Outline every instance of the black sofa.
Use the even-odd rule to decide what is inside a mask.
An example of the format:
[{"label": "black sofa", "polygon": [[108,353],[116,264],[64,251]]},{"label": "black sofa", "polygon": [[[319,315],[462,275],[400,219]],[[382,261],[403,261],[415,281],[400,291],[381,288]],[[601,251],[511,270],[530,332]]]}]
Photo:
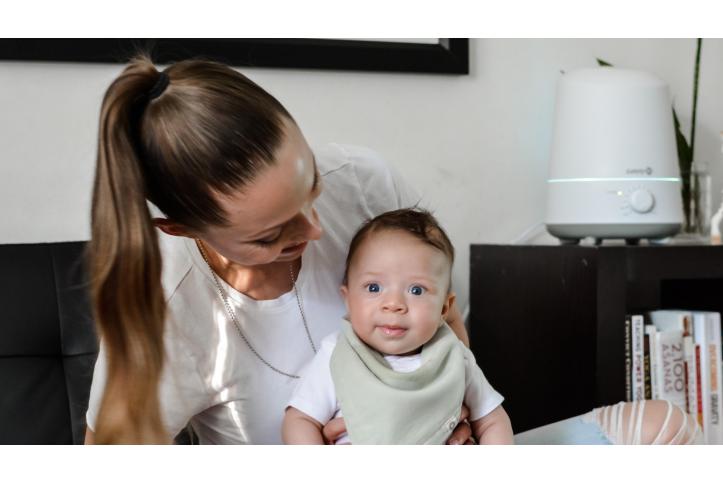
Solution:
[{"label": "black sofa", "polygon": [[[0,245],[0,444],[84,444],[86,424],[85,420],[94,366],[98,353],[98,340],[91,311],[85,252],[87,242],[59,242],[61,243]],[[174,444],[198,444],[198,439],[189,426],[176,435]]]},{"label": "black sofa", "polygon": [[98,350],[98,344],[89,303],[87,277],[84,260],[85,242],[64,242],[60,243],[0,245],[0,444],[80,444],[84,442],[85,418],[93,369]]}]

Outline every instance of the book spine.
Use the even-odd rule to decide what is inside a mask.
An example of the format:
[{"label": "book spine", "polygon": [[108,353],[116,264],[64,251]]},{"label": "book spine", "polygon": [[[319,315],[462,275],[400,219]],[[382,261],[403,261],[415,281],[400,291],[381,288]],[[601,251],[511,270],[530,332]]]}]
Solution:
[{"label": "book spine", "polygon": [[703,391],[702,365],[701,354],[701,345],[697,343],[695,345],[696,366],[697,404],[697,418],[698,424],[704,432],[704,437],[706,436],[705,431],[703,401],[704,396]]},{"label": "book spine", "polygon": [[684,336],[683,340],[685,361],[686,377],[686,404],[687,412],[695,418],[697,419],[698,413],[698,388],[696,362],[695,346],[693,342],[692,336]]},{"label": "book spine", "polygon": [[710,382],[710,433],[708,439],[709,443],[714,444],[723,444],[723,424],[721,420],[721,414],[723,398],[721,383],[721,345],[720,316],[716,313],[712,313],[708,315],[708,332],[710,336],[708,340],[708,358],[710,366],[709,370]]},{"label": "book spine", "polygon": [[657,382],[658,386],[657,391],[658,399],[664,399],[664,376],[661,341],[662,333],[659,331],[655,333],[656,369]]},{"label": "book spine", "polygon": [[683,321],[683,335],[686,336],[691,336],[692,339],[693,332],[693,328],[692,313],[689,313],[684,316]]},{"label": "book spine", "polygon": [[650,376],[651,382],[651,399],[659,399],[660,395],[658,371],[658,366],[656,348],[657,348],[656,327],[653,325],[645,325],[646,336],[649,341]]},{"label": "book spine", "polygon": [[699,373],[699,396],[701,413],[699,419],[704,438],[704,443],[710,443],[711,437],[711,430],[710,426],[711,416],[711,400],[710,367],[708,343],[710,337],[708,326],[707,314],[702,312],[694,314],[694,337],[696,345],[696,351]]},{"label": "book spine", "polygon": [[650,338],[648,334],[644,334],[643,347],[643,368],[644,390],[644,398],[647,400],[652,400],[651,368],[650,357]]},{"label": "book spine", "polygon": [[686,394],[683,341],[682,330],[673,330],[661,332],[659,337],[660,341],[662,368],[661,399],[667,400],[677,405],[684,410],[686,409]]},{"label": "book spine", "polygon": [[644,381],[643,370],[644,366],[643,339],[643,317],[640,315],[633,315],[632,320],[632,357],[633,379],[632,387],[633,391],[633,400],[644,400]]},{"label": "book spine", "polygon": [[631,341],[631,335],[632,327],[630,315],[626,315],[625,322],[625,379],[626,401],[628,402],[632,401],[632,364]]}]

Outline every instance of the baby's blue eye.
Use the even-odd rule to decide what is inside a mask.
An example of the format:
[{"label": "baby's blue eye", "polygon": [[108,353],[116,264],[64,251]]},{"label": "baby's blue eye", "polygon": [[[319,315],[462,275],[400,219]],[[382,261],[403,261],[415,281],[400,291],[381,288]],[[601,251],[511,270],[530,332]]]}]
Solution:
[{"label": "baby's blue eye", "polygon": [[368,292],[374,293],[378,293],[380,290],[380,286],[376,283],[371,283],[367,285],[367,288]]},{"label": "baby's blue eye", "polygon": [[424,288],[420,286],[416,285],[415,285],[411,287],[410,286],[409,292],[414,295],[417,296],[419,296],[423,294],[424,292]]}]

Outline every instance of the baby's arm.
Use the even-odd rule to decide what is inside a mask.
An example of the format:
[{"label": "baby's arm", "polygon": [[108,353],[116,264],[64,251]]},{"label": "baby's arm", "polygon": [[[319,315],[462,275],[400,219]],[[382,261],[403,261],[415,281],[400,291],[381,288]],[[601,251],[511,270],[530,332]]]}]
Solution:
[{"label": "baby's arm", "polygon": [[470,424],[474,435],[479,444],[513,444],[513,433],[509,417],[501,404],[504,399],[489,383],[475,360],[474,355],[469,349],[465,349],[465,369],[466,387],[464,401],[471,411]]},{"label": "baby's arm", "polygon": [[501,405],[488,414],[477,420],[471,422],[473,433],[479,444],[513,444],[513,433],[509,417]]},{"label": "baby's arm", "polygon": [[284,444],[324,444],[322,432],[322,426],[318,421],[299,410],[293,407],[288,407],[283,420],[282,429],[282,436]]},{"label": "baby's arm", "polygon": [[335,333],[323,338],[318,352],[307,366],[303,369],[301,378],[297,384],[287,405],[282,425],[282,439],[285,444],[324,444],[326,440],[323,435],[323,424],[332,420],[338,409],[334,385],[330,369],[330,360],[336,341],[337,334]]}]

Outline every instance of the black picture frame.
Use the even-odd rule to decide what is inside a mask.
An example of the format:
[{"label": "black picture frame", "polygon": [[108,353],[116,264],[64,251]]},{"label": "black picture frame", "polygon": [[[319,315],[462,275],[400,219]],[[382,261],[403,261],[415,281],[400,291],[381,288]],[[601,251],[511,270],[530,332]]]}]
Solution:
[{"label": "black picture frame", "polygon": [[319,39],[257,39],[0,39],[0,60],[111,63],[124,63],[141,49],[150,52],[156,63],[163,64],[189,58],[205,58],[219,61],[235,66],[251,67],[418,73],[448,74],[465,75],[469,73],[469,40],[465,38],[437,39],[438,43],[414,43],[387,41]]}]

